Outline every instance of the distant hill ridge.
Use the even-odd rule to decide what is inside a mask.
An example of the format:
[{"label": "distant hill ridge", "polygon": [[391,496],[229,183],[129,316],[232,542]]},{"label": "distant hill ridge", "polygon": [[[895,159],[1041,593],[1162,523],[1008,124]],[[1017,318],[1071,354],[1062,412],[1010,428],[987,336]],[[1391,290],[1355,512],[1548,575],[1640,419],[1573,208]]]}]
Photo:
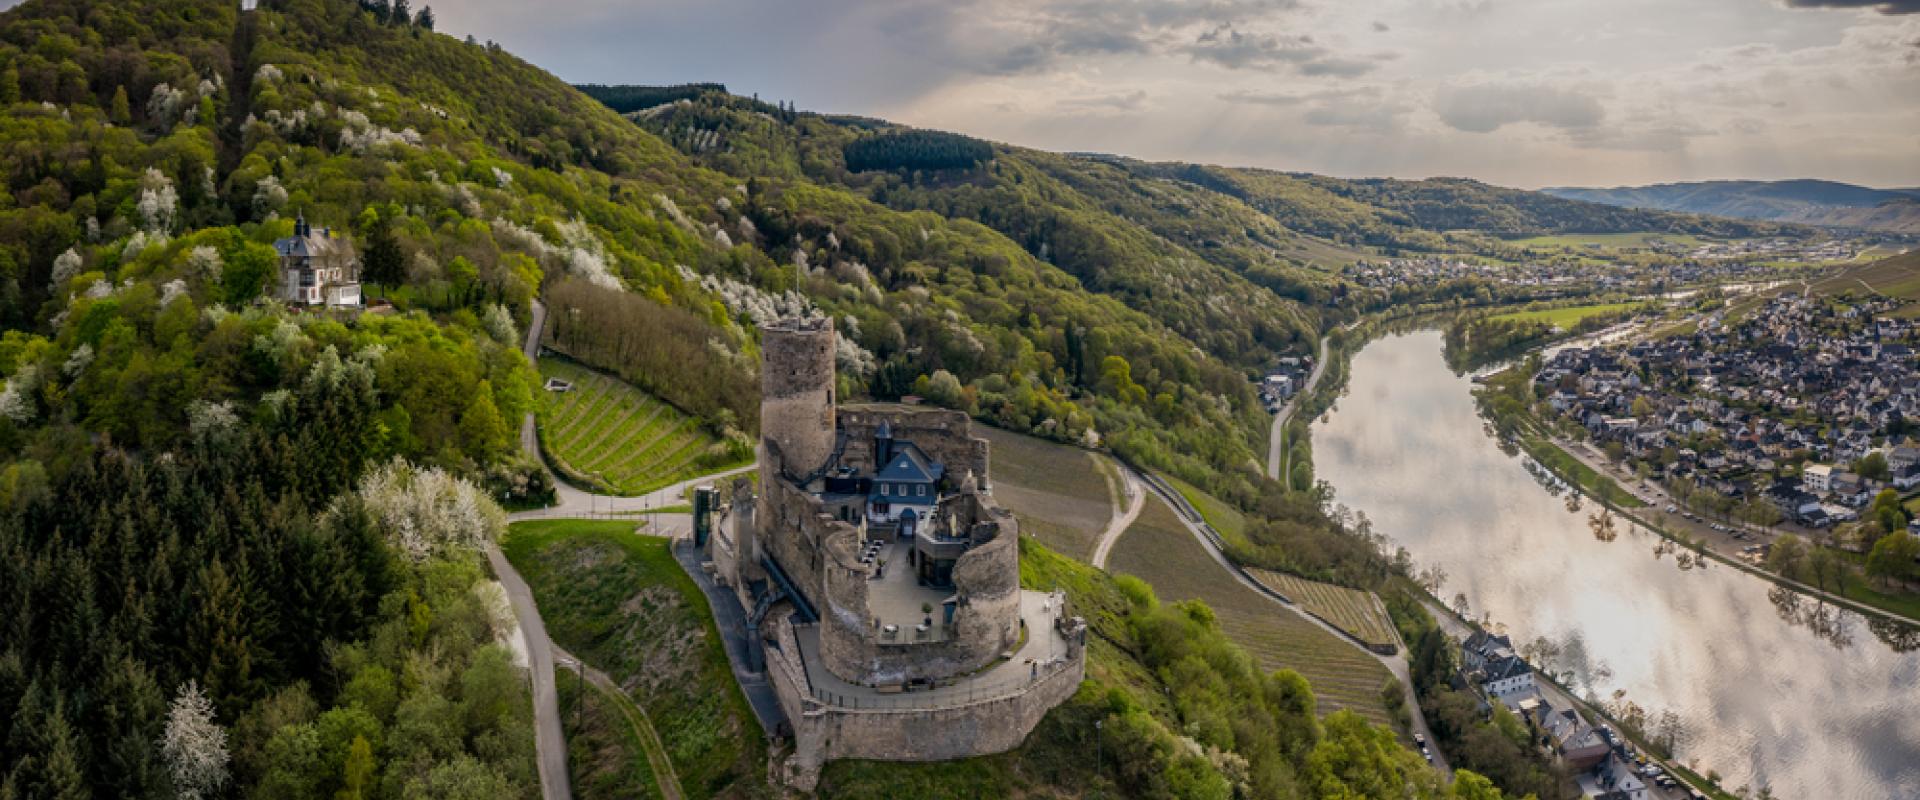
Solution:
[{"label": "distant hill ridge", "polygon": [[1601,188],[1551,187],[1540,191],[1557,197],[1624,207],[1716,215],[1747,219],[1920,234],[1920,189],[1879,189],[1815,178],[1774,181],[1731,180],[1658,184],[1645,186]]}]

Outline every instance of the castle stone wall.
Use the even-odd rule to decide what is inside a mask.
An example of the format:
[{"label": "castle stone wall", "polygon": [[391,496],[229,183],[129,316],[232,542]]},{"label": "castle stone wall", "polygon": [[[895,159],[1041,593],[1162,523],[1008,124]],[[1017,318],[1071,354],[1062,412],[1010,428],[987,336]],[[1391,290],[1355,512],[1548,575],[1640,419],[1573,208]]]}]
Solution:
[{"label": "castle stone wall", "polygon": [[[941,761],[1005,752],[1019,746],[1048,711],[1073,696],[1084,679],[1085,660],[1078,649],[1062,668],[1025,687],[982,700],[962,700],[916,708],[850,708],[820,703],[810,695],[791,626],[783,619],[775,624],[775,646],[768,651],[770,682],[794,730],[796,750],[787,764],[785,780],[800,791],[814,790],[822,767],[829,760],[845,758],[890,761]],[[912,695],[897,696],[903,705]],[[1037,631],[1034,635],[1051,635],[1051,631]]]},{"label": "castle stone wall", "polygon": [[951,485],[958,486],[970,471],[984,486],[989,477],[989,444],[985,439],[972,436],[972,421],[965,413],[951,410],[895,405],[851,405],[840,408],[837,418],[838,427],[845,439],[843,460],[858,463],[874,463],[874,436],[882,421],[889,423],[895,441],[911,441],[933,460],[945,465]]}]

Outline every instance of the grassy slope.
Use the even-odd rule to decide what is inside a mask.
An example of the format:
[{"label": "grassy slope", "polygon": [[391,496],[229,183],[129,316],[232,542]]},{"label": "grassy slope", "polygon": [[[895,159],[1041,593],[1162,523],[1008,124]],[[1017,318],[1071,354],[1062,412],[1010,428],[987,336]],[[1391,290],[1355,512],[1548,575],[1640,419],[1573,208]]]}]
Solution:
[{"label": "grassy slope", "polygon": [[1887,295],[1908,301],[1909,305],[1901,310],[1900,314],[1909,316],[1920,307],[1920,249],[1906,254],[1847,268],[1824,279],[1811,283],[1811,290],[1817,293],[1837,295],[1852,292],[1863,293],[1867,291]]},{"label": "grassy slope", "polygon": [[761,729],[733,677],[705,598],[672,557],[665,540],[633,535],[631,522],[536,521],[514,524],[502,549],[530,584],[555,642],[611,675],[650,716],[664,742],[684,788],[692,797],[754,795],[761,791],[766,756]]},{"label": "grassy slope", "polygon": [[560,711],[567,737],[571,784],[576,796],[585,800],[623,800],[627,798],[655,798],[661,796],[638,735],[616,708],[617,699],[598,686],[584,684],[585,703],[582,709],[582,685],[573,671],[559,670],[556,675]]},{"label": "grassy slope", "polygon": [[1527,322],[1542,321],[1567,331],[1580,321],[1592,316],[1616,312],[1632,307],[1633,303],[1610,303],[1528,311],[1514,312],[1497,316],[1493,319]]},{"label": "grassy slope", "polygon": [[1370,655],[1230,578],[1207,554],[1162,501],[1150,500],[1137,523],[1117,542],[1110,565],[1115,573],[1132,574],[1149,582],[1164,601],[1201,598],[1215,610],[1223,630],[1269,669],[1292,668],[1311,681],[1324,713],[1347,707],[1377,723],[1388,724],[1388,716],[1378,692],[1391,673]]},{"label": "grassy slope", "polygon": [[983,427],[978,430],[991,444],[994,499],[1016,514],[1023,532],[1056,551],[1083,560],[1090,557],[1099,536],[1110,520],[1114,506],[1113,491],[1107,471],[1111,469],[1092,453],[997,429]]},{"label": "grassy slope", "polygon": [[621,381],[561,359],[543,358],[538,365],[542,376],[572,381],[576,390],[565,393],[541,392],[537,408],[543,444],[556,466],[573,481],[624,495],[638,495],[683,479],[736,465],[727,461],[721,440],[699,421]]}]

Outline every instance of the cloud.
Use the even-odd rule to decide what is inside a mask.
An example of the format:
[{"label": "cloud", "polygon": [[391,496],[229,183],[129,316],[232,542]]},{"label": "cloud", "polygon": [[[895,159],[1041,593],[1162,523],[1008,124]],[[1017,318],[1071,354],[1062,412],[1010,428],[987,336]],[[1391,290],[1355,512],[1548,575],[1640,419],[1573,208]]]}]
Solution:
[{"label": "cloud", "polygon": [[1837,9],[1849,9],[1870,8],[1886,15],[1894,15],[1920,13],[1920,0],[1786,0],[1787,6],[1794,8]]},{"label": "cloud", "polygon": [[1606,113],[1597,99],[1580,93],[1542,85],[1478,84],[1444,89],[1436,95],[1434,109],[1445,124],[1458,130],[1475,133],[1490,133],[1508,124],[1531,122],[1570,131],[1594,128],[1601,123]]},{"label": "cloud", "polygon": [[1056,105],[1061,109],[1081,111],[1138,111],[1145,107],[1148,96],[1146,90],[1137,90],[1130,92],[1084,96],[1063,99]]},{"label": "cloud", "polygon": [[[1283,36],[1267,33],[1247,33],[1228,23],[1205,31],[1180,50],[1197,62],[1204,62],[1231,69],[1247,69],[1273,71],[1291,66],[1304,76],[1356,77],[1374,69],[1377,65],[1369,61],[1337,55],[1307,35]],[[1375,58],[1390,60],[1397,56],[1386,54]]]},{"label": "cloud", "polygon": [[1258,105],[1282,107],[1296,106],[1306,102],[1311,98],[1306,96],[1276,92],[1267,92],[1248,90],[1235,90],[1215,95],[1218,99],[1230,103],[1248,105]]}]

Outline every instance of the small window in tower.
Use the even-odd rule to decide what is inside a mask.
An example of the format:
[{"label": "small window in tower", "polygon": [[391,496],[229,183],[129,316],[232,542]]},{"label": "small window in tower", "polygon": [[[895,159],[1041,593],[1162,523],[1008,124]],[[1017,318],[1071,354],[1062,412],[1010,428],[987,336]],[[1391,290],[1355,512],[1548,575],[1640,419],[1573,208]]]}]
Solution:
[{"label": "small window in tower", "polygon": [[891,484],[882,483],[881,486],[881,492],[883,496],[891,496]]}]

